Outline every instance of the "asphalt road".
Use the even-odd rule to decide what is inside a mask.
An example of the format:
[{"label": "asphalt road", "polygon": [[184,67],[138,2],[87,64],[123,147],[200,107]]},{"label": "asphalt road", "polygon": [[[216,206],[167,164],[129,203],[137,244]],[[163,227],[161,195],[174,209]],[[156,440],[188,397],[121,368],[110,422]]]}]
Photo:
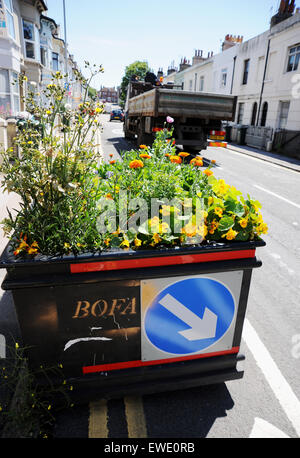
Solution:
[{"label": "asphalt road", "polygon": [[[299,309],[300,287],[300,196],[300,173],[286,168],[227,149],[219,148],[210,148],[201,153],[207,160],[216,159],[214,174],[262,203],[264,219],[269,227],[269,234],[264,236],[267,246],[258,250],[258,255],[263,262],[263,266],[253,271],[246,319],[243,332],[241,351],[246,357],[244,379],[222,384],[167,393],[96,402],[83,406],[76,406],[58,415],[53,434],[55,438],[194,438],[199,438],[300,437],[300,313]],[[105,161],[111,157],[119,158],[122,151],[134,147],[123,138],[122,124],[118,122],[108,122],[108,115],[104,115],[101,142]],[[15,314],[10,305],[6,321],[11,323]],[[10,301],[7,295],[1,300]]]}]

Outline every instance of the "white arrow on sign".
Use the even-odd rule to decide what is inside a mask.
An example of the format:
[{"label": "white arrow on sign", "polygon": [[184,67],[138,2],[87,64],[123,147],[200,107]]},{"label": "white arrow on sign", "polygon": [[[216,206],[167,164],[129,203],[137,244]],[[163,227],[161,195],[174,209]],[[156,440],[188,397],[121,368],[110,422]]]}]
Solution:
[{"label": "white arrow on sign", "polygon": [[202,319],[182,304],[169,294],[167,294],[164,298],[160,300],[160,304],[177,317],[190,326],[190,329],[178,332],[189,341],[193,341],[202,339],[215,338],[216,334],[216,329],[218,317],[210,310],[207,308],[205,308],[204,314]]}]

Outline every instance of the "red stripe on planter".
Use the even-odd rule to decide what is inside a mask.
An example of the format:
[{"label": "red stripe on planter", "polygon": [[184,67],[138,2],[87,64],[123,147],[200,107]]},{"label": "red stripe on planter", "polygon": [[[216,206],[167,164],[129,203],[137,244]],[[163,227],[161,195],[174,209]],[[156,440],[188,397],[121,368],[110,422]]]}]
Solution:
[{"label": "red stripe on planter", "polygon": [[167,266],[183,264],[189,264],[206,262],[231,260],[240,259],[251,258],[255,257],[255,250],[244,250],[240,251],[229,251],[201,254],[179,255],[173,256],[132,259],[98,262],[81,263],[71,264],[70,267],[71,273],[83,273],[101,271],[121,270],[161,266]]},{"label": "red stripe on planter", "polygon": [[239,351],[239,347],[234,347],[230,350],[218,352],[189,356],[174,358],[152,361],[133,361],[117,363],[99,365],[91,366],[87,366],[82,368],[83,374],[95,373],[100,372],[106,372],[110,371],[141,367],[156,365],[174,363],[183,361],[187,361],[205,358],[210,357],[219,356],[229,354],[237,354]]}]

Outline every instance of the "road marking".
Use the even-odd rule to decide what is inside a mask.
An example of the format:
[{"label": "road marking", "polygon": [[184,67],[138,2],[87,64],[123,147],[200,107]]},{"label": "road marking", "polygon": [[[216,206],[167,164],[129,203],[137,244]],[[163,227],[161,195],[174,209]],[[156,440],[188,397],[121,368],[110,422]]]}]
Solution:
[{"label": "road marking", "polygon": [[259,418],[255,418],[254,425],[249,437],[250,438],[268,438],[272,439],[279,438],[289,438],[289,436],[284,433],[280,430],[271,424],[264,420]]},{"label": "road marking", "polygon": [[89,438],[108,438],[107,417],[107,401],[103,399],[102,400],[90,403],[89,407],[90,411],[89,420]]},{"label": "road marking", "polygon": [[128,438],[147,438],[147,431],[142,398],[140,397],[133,397],[129,396],[124,398],[125,411],[128,431]]},{"label": "road marking", "polygon": [[294,275],[295,273],[296,272],[292,269],[285,263],[281,260],[281,256],[279,254],[275,253],[270,253],[270,256],[278,262],[279,266],[287,271],[290,275]]},{"label": "road marking", "polygon": [[262,187],[258,185],[254,185],[254,187],[272,195],[300,209],[300,204],[297,204],[277,194]]},{"label": "road marking", "polygon": [[298,436],[300,437],[300,402],[276,365],[267,349],[248,320],[249,319],[245,319],[243,333],[243,337],[247,346],[251,352],[276,397],[281,405],[286,415],[291,422]]}]

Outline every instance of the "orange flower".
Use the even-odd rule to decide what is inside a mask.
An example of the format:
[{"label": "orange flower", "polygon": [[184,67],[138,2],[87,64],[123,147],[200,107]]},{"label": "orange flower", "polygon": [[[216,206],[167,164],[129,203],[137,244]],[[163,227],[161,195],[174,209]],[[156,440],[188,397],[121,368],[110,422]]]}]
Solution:
[{"label": "orange flower", "polygon": [[144,167],[144,165],[142,161],[140,160],[134,160],[130,162],[129,166],[131,169],[135,169]]},{"label": "orange flower", "polygon": [[140,149],[147,149],[147,145],[140,145]]},{"label": "orange flower", "polygon": [[182,161],[181,157],[177,156],[170,156],[170,161],[173,163],[181,164],[182,162]]},{"label": "orange flower", "polygon": [[181,152],[180,151],[179,156],[184,158],[190,156],[190,154],[186,152]]},{"label": "orange flower", "polygon": [[167,153],[166,152],[165,157],[170,157],[170,155],[171,154]]},{"label": "orange flower", "polygon": [[213,164],[216,164],[216,160],[212,159],[214,160],[211,160],[212,165]]},{"label": "orange flower", "polygon": [[112,160],[111,159],[110,164],[112,164],[112,165],[116,163],[116,160]]},{"label": "orange flower", "polygon": [[213,175],[213,172],[211,170],[207,169],[203,172],[203,173],[207,175],[208,176],[209,176]]},{"label": "orange flower", "polygon": [[152,157],[148,154],[146,153],[142,153],[144,154],[140,154],[140,158],[144,159],[148,159]]},{"label": "orange flower", "polygon": [[191,160],[190,164],[195,165],[193,166],[201,167],[203,166],[203,162],[202,160],[198,158],[195,158]]}]

